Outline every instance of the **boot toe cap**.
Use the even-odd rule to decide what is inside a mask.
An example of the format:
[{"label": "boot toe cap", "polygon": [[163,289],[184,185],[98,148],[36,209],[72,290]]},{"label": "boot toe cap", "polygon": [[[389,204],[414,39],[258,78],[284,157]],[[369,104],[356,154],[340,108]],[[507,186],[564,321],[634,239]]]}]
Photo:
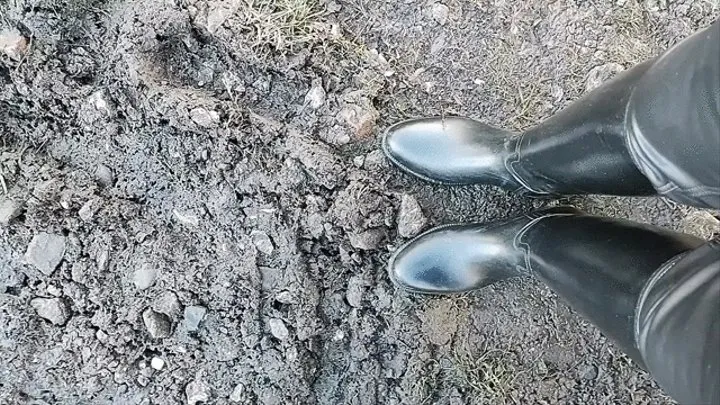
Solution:
[{"label": "boot toe cap", "polygon": [[463,252],[461,240],[458,248],[458,235],[454,235],[453,229],[444,228],[444,231],[432,231],[415,239],[396,252],[389,264],[388,271],[390,278],[396,286],[406,291],[430,294],[449,294],[467,291],[477,288],[479,283],[480,272],[474,271],[472,261],[467,252]]},{"label": "boot toe cap", "polygon": [[452,185],[472,184],[487,177],[489,168],[502,168],[502,150],[507,133],[468,118],[454,117],[426,118],[407,121],[393,125],[384,134],[382,145],[384,152],[393,163],[410,174],[431,182]]}]

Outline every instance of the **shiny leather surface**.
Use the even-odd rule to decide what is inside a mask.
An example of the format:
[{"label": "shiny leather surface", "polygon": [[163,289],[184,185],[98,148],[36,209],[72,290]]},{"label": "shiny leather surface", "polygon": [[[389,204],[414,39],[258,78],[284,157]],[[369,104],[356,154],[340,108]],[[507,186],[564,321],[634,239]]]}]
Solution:
[{"label": "shiny leather surface", "polygon": [[387,130],[383,139],[383,148],[387,156],[398,166],[409,173],[428,181],[451,185],[476,184],[476,183],[491,184],[512,189],[522,188],[506,169],[504,162],[509,153],[507,147],[513,134],[468,118],[454,117],[433,117],[406,121],[394,125]]},{"label": "shiny leather surface", "polygon": [[522,275],[526,270],[524,251],[516,246],[515,239],[525,227],[542,217],[550,215],[568,215],[580,212],[572,208],[559,208],[530,214],[506,221],[487,225],[476,224],[466,225],[450,225],[437,228],[419,236],[398,250],[391,260],[388,269],[391,280],[398,286],[408,291],[430,294],[449,294],[474,290],[506,278]]}]

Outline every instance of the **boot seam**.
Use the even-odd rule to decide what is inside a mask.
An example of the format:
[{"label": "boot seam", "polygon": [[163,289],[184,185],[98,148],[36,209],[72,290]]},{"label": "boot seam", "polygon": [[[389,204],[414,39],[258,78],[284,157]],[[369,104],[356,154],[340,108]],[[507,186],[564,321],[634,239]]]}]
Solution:
[{"label": "boot seam", "polygon": [[508,149],[508,155],[504,160],[504,165],[509,174],[524,188],[531,193],[542,196],[543,195],[551,195],[551,192],[538,190],[530,186],[528,181],[523,178],[516,169],[515,166],[520,163],[522,159],[520,155],[521,154],[520,149],[522,144],[525,140],[526,132],[522,132],[514,139],[510,139],[506,142],[514,143],[514,147]]},{"label": "boot seam", "polygon": [[573,213],[553,213],[551,214],[546,214],[540,217],[532,219],[532,220],[520,229],[513,239],[513,246],[516,250],[520,250],[523,255],[523,260],[525,264],[525,268],[516,268],[520,273],[529,276],[534,276],[534,271],[532,267],[530,259],[531,255],[531,246],[522,239],[532,227],[542,220],[547,218],[577,215]]}]

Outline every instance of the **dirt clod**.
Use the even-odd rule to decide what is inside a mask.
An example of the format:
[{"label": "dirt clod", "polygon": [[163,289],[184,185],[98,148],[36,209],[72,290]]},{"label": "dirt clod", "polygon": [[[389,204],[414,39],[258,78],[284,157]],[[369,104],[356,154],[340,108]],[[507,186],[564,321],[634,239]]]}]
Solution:
[{"label": "dirt clod", "polygon": [[398,215],[398,232],[402,237],[409,238],[415,236],[423,229],[427,222],[427,221],[417,200],[414,196],[403,194],[401,202],[400,211]]},{"label": "dirt clod", "polygon": [[27,38],[23,36],[18,32],[14,30],[4,30],[0,32],[0,51],[10,58],[16,61],[20,61],[27,51],[29,42]]},{"label": "dirt clod", "polygon": [[9,199],[4,200],[0,201],[0,225],[4,226],[8,226],[10,222],[18,217],[22,214],[23,208],[24,206],[22,202]]},{"label": "dirt clod", "polygon": [[58,326],[66,324],[72,315],[69,307],[66,301],[61,298],[35,298],[30,301],[30,304],[36,312],[38,316],[49,321],[53,324]]},{"label": "dirt clod", "polygon": [[51,275],[61,262],[65,253],[66,245],[66,239],[64,236],[45,233],[40,233],[34,237],[28,246],[25,256],[26,261],[37,268],[40,272],[47,276]]},{"label": "dirt clod", "polygon": [[208,402],[211,398],[211,389],[200,376],[196,376],[196,378],[187,385],[185,389],[186,397],[188,405],[195,405],[199,403],[204,403]]}]

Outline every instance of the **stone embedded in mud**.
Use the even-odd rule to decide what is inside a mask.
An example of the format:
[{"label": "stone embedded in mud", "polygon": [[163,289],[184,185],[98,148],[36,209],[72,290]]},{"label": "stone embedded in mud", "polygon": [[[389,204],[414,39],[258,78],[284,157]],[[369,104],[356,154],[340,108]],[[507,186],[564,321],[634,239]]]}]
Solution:
[{"label": "stone embedded in mud", "polygon": [[11,221],[15,219],[21,215],[24,207],[23,203],[19,201],[15,201],[10,199],[7,199],[0,202],[0,225],[4,226],[8,226]]},{"label": "stone embedded in mud", "polygon": [[196,108],[190,111],[190,117],[193,122],[202,127],[207,128],[211,128],[216,127],[219,122],[220,118],[218,113],[214,111],[210,111],[204,108]]},{"label": "stone embedded in mud", "polygon": [[81,208],[78,213],[79,217],[85,222],[90,222],[94,216],[101,207],[102,201],[100,198],[94,198],[87,201]]},{"label": "stone embedded in mud", "polygon": [[28,49],[29,43],[28,39],[15,30],[3,30],[0,34],[0,51],[12,60],[19,61],[24,57]]},{"label": "stone embedded in mud", "polygon": [[274,246],[271,239],[266,233],[259,231],[253,231],[251,234],[252,239],[254,244],[258,250],[266,255],[271,255],[274,250]]},{"label": "stone embedded in mud", "polygon": [[30,304],[36,312],[38,316],[49,321],[55,325],[63,325],[71,318],[71,311],[66,301],[61,298],[54,298],[50,299],[44,298],[35,298],[30,301]]},{"label": "stone embedded in mud", "polygon": [[447,23],[449,15],[449,7],[441,3],[436,3],[431,6],[431,14],[433,19],[441,25],[445,25]]},{"label": "stone embedded in mud", "polygon": [[358,233],[349,233],[348,236],[351,244],[354,248],[362,250],[371,250],[377,248],[384,237],[384,232],[380,229],[371,229],[366,231]]},{"label": "stone embedded in mud", "polygon": [[155,283],[158,273],[156,269],[152,264],[148,263],[142,263],[135,271],[133,274],[133,282],[136,287],[140,290],[144,290],[149,288]]},{"label": "stone embedded in mud", "polygon": [[189,306],[185,308],[184,314],[183,325],[187,331],[194,332],[198,330],[200,324],[205,316],[207,312],[207,308],[200,306]]},{"label": "stone embedded in mud", "polygon": [[165,314],[172,319],[174,319],[178,317],[181,311],[181,305],[179,300],[177,296],[173,291],[167,291],[158,298],[153,302],[153,310],[159,313]]},{"label": "stone embedded in mud", "polygon": [[111,187],[114,182],[114,175],[111,169],[107,166],[101,164],[96,168],[95,175],[95,179],[104,187]]},{"label": "stone embedded in mud", "polygon": [[313,109],[318,109],[324,105],[326,96],[326,93],[322,85],[322,79],[314,79],[311,88],[308,92],[305,97],[305,102]]},{"label": "stone embedded in mud", "polygon": [[230,402],[238,403],[242,401],[244,397],[245,387],[242,383],[238,383],[235,387],[229,397]]},{"label": "stone embedded in mud", "polygon": [[357,308],[361,308],[364,294],[364,282],[362,276],[357,275],[350,278],[348,282],[348,285],[346,294],[346,298],[350,306]]},{"label": "stone embedded in mud", "polygon": [[402,197],[401,205],[398,217],[398,233],[403,237],[408,238],[416,236],[423,228],[426,225],[427,221],[416,198],[410,195],[405,194]]},{"label": "stone embedded in mud", "polygon": [[204,382],[200,376],[196,376],[196,378],[187,385],[185,389],[186,398],[189,405],[195,405],[198,403],[205,403],[209,401],[211,396],[211,390],[209,386]]},{"label": "stone embedded in mud", "polygon": [[171,334],[171,323],[170,319],[166,314],[159,313],[149,308],[142,313],[143,321],[148,332],[153,339],[168,338]]},{"label": "stone embedded in mud", "polygon": [[151,360],[151,368],[158,371],[163,369],[165,364],[164,360],[158,357],[153,357]]},{"label": "stone embedded in mud", "polygon": [[281,319],[274,318],[269,320],[268,324],[270,329],[271,334],[276,338],[281,341],[286,341],[289,337],[289,332],[285,324]]},{"label": "stone embedded in mud", "polygon": [[28,246],[25,256],[25,260],[30,264],[37,268],[40,272],[47,276],[51,275],[59,265],[65,253],[66,245],[66,238],[63,236],[44,233],[40,233],[34,237]]}]

